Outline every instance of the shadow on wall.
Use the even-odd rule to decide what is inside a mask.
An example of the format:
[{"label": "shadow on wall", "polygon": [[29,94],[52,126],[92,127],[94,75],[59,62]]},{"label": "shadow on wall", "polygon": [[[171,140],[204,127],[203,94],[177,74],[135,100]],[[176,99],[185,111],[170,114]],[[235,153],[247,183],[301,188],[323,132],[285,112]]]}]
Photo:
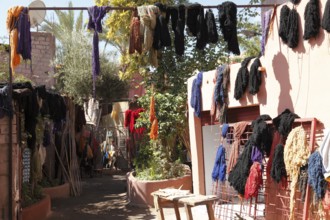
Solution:
[{"label": "shadow on wall", "polygon": [[292,99],[290,95],[290,90],[292,89],[290,81],[289,72],[289,66],[287,60],[284,55],[280,52],[279,53],[275,55],[273,59],[272,64],[274,70],[274,74],[276,79],[279,83],[280,87],[280,93],[278,99],[278,106],[277,111],[279,115],[285,108],[287,108],[294,112],[293,104]]}]

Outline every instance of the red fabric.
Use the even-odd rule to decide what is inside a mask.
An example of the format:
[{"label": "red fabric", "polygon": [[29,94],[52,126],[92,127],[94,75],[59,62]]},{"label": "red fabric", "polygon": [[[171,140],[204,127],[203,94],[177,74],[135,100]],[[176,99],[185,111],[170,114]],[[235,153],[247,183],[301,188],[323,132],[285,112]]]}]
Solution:
[{"label": "red fabric", "polygon": [[245,196],[244,194],[245,199],[247,199],[251,197],[257,197],[259,188],[262,184],[262,175],[261,166],[259,162],[254,162],[250,169],[250,173],[245,186]]},{"label": "red fabric", "polygon": [[141,127],[139,128],[135,128],[135,124],[137,119],[139,118],[139,114],[145,110],[142,108],[138,108],[140,109],[133,110],[131,113],[130,121],[129,125],[129,129],[131,133],[143,134],[143,133],[145,129],[146,128]]},{"label": "red fabric", "polygon": [[129,109],[125,111],[124,125],[125,127],[129,127],[130,123],[131,116],[132,110]]}]

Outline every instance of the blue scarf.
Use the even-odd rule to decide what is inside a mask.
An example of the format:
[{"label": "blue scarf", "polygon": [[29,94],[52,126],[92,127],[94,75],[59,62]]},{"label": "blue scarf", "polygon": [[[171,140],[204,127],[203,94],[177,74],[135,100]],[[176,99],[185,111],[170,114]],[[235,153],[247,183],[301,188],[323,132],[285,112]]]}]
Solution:
[{"label": "blue scarf", "polygon": [[310,155],[308,165],[308,184],[311,185],[315,193],[316,197],[318,201],[324,198],[327,184],[327,182],[324,178],[323,171],[322,157],[318,151],[316,151]]}]

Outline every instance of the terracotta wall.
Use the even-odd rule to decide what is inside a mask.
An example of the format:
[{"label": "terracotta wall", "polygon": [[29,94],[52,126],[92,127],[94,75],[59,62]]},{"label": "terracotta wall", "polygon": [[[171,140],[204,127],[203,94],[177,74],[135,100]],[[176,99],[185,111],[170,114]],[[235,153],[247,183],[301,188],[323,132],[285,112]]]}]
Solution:
[{"label": "terracotta wall", "polygon": [[[258,94],[254,96],[247,93],[238,101],[234,99],[234,90],[236,77],[240,64],[234,64],[230,66],[230,79],[231,83],[229,93],[229,108],[234,108],[255,105],[259,105],[260,110],[260,114],[268,114],[272,117],[277,117],[286,107],[303,118],[309,118],[314,117],[318,119],[324,127],[330,127],[330,102],[327,101],[327,95],[330,91],[330,74],[327,73],[330,68],[330,47],[329,34],[321,28],[317,38],[307,41],[302,39],[304,27],[304,13],[305,7],[308,1],[302,1],[296,8],[300,16],[299,25],[299,44],[297,48],[292,49],[282,42],[278,35],[279,24],[280,20],[280,12],[282,5],[277,7],[277,11],[273,28],[273,32],[269,35],[266,46],[265,55],[261,57],[261,63],[265,67],[266,71],[263,75],[261,88]],[[189,105],[189,119],[194,189],[194,192],[205,194],[204,180],[203,151],[201,129],[201,120],[193,116],[193,110]],[[214,71],[204,73],[203,77],[202,92],[202,111],[209,111],[210,107],[211,95],[214,88],[213,77],[214,79]],[[191,77],[188,81],[188,102],[190,102],[191,88],[194,77]],[[326,0],[320,0],[321,16],[322,18]],[[292,9],[292,3],[288,2],[288,6]]]},{"label": "terracotta wall", "polygon": [[49,88],[54,85],[55,81],[53,77],[55,72],[54,68],[52,64],[53,60],[55,57],[55,37],[49,33],[41,32],[31,32],[32,50],[32,73],[29,60],[28,62],[23,61],[15,70],[16,73],[22,74],[33,81],[36,85],[45,85]]},{"label": "terracotta wall", "polygon": [[9,206],[9,178],[12,178],[12,191],[13,205],[12,203],[13,210],[12,219],[16,219],[19,212],[18,201],[20,197],[20,166],[17,164],[20,164],[19,157],[20,159],[20,153],[19,148],[17,143],[16,126],[16,120],[15,116],[12,122],[13,126],[13,135],[12,154],[11,152],[12,158],[12,174],[9,173],[9,135],[8,137],[9,131],[8,126],[9,118],[5,117],[0,119],[0,218],[1,220],[5,219],[9,219],[9,212],[8,214]]}]

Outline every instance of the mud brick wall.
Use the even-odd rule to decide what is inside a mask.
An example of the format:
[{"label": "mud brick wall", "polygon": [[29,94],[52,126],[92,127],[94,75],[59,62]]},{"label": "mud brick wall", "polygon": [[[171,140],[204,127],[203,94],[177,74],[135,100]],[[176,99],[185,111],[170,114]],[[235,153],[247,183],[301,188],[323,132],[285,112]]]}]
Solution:
[{"label": "mud brick wall", "polygon": [[56,50],[55,41],[55,37],[49,33],[41,32],[31,32],[32,48],[32,73],[31,70],[31,65],[30,61],[22,61],[20,65],[15,69],[15,73],[23,74],[28,78],[32,80],[36,85],[46,85],[47,89],[54,85],[55,81],[53,77],[55,72],[52,63],[55,56],[55,48]]}]

